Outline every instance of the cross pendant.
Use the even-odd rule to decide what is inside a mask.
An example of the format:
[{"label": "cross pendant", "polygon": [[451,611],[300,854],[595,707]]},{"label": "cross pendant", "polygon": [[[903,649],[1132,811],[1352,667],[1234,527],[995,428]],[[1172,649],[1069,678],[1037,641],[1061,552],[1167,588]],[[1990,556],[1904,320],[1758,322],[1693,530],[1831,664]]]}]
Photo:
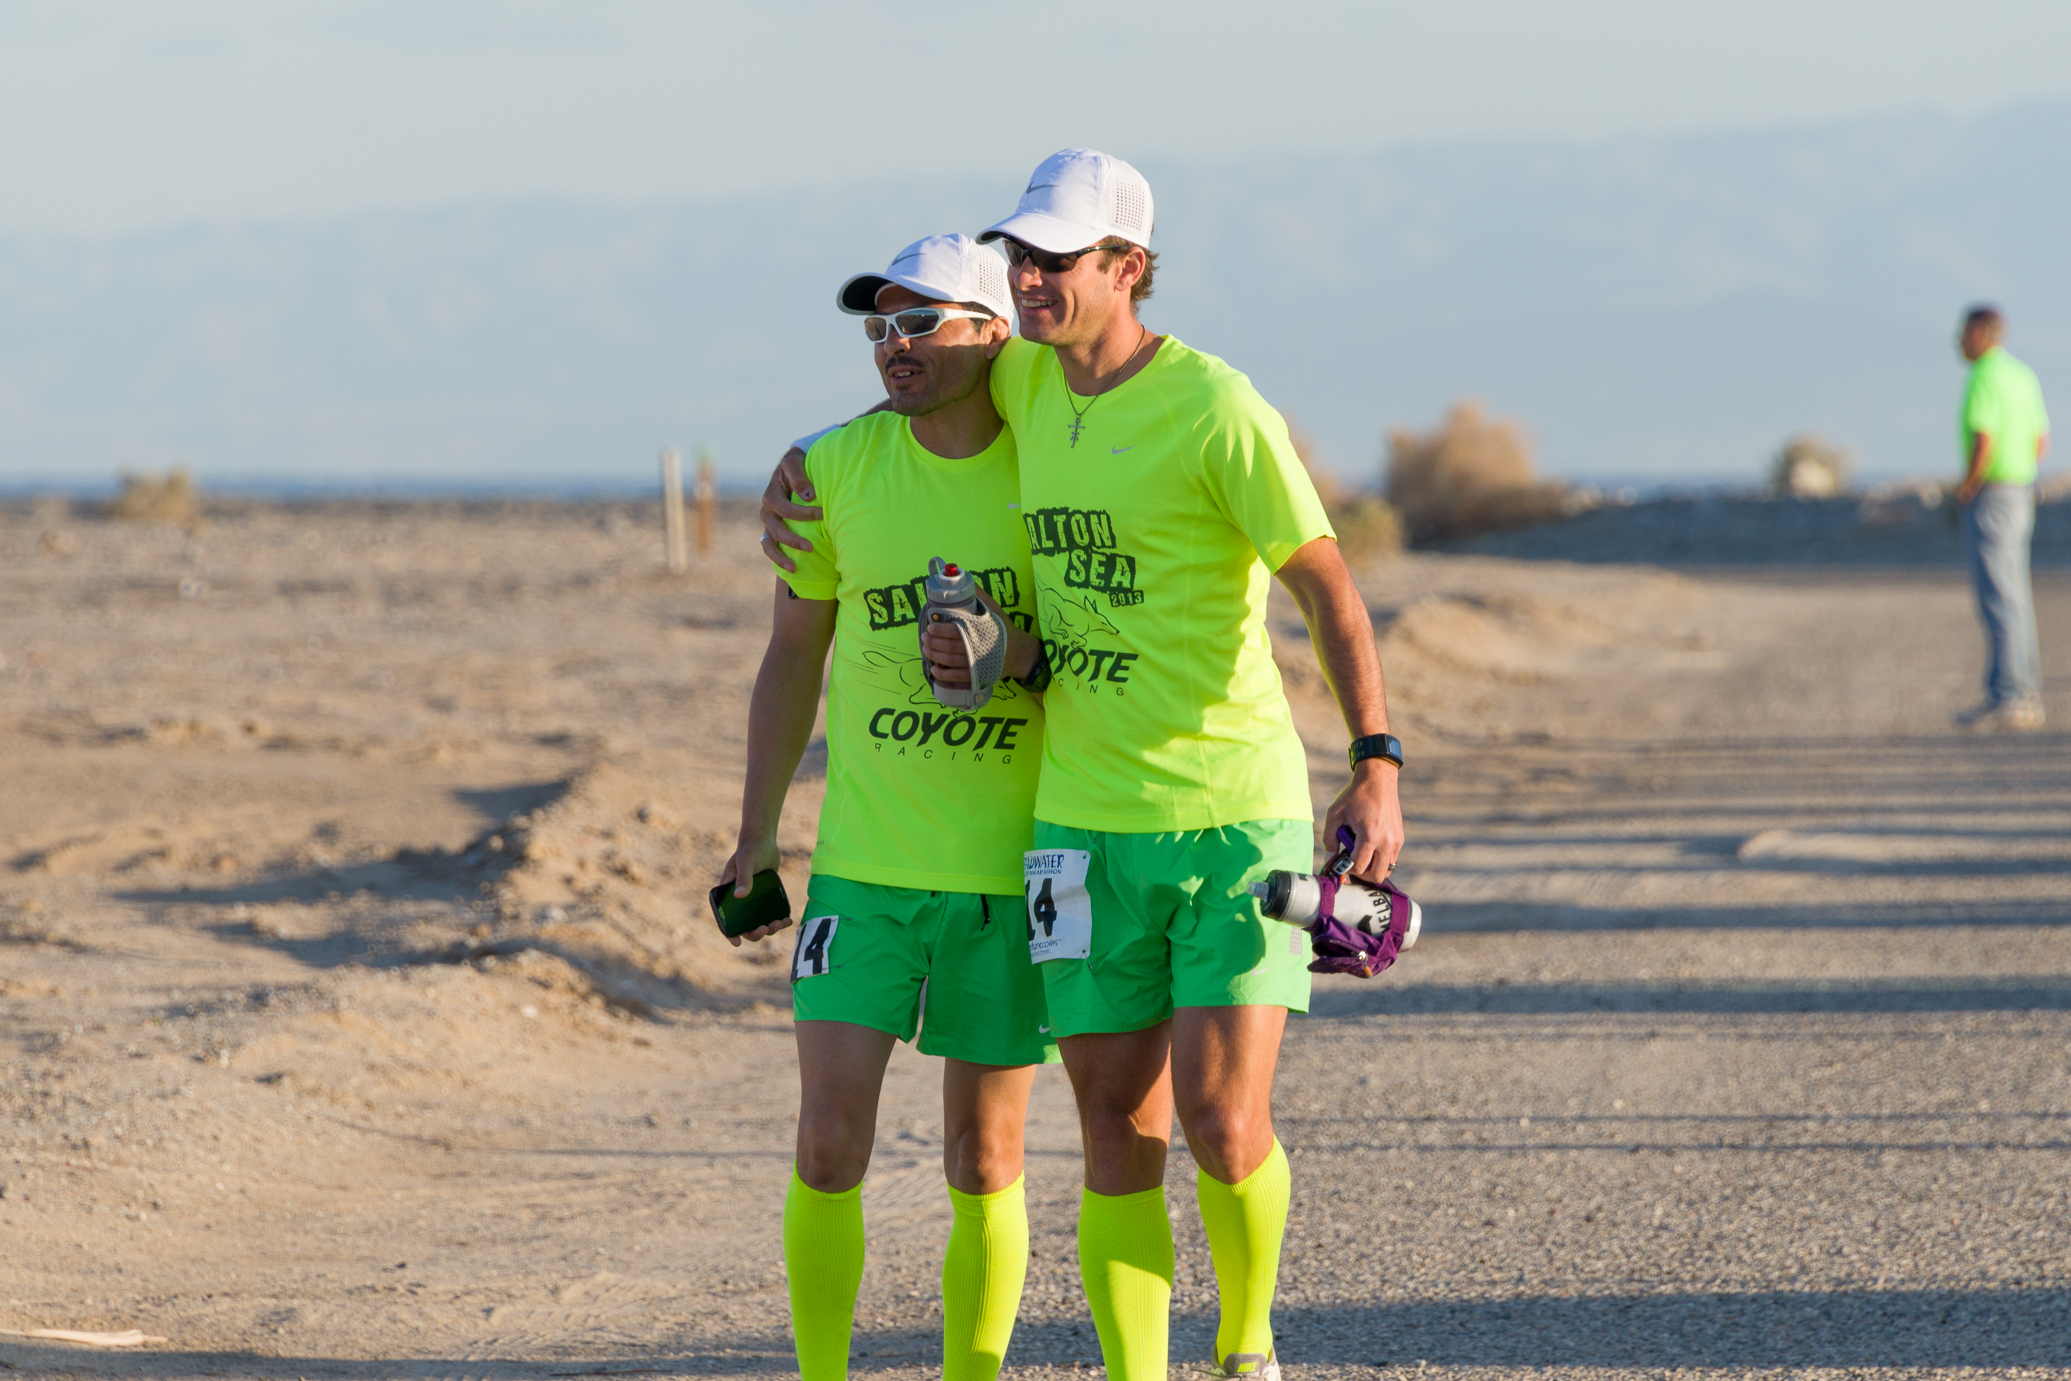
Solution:
[{"label": "cross pendant", "polygon": [[1070,434],[1070,447],[1074,449],[1079,438],[1083,423],[1082,418],[1075,416],[1069,425],[1068,429]]}]

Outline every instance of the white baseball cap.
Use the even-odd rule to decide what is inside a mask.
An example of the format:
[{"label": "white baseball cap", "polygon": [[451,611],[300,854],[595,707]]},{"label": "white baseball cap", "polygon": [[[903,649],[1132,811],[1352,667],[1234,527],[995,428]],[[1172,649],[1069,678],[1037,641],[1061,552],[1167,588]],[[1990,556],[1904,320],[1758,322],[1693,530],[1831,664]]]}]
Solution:
[{"label": "white baseball cap", "polygon": [[1070,253],[1114,236],[1147,248],[1153,227],[1153,200],[1147,180],[1128,163],[1091,149],[1060,150],[1039,165],[1019,201],[1015,214],[982,232],[978,240],[984,244],[1007,235],[1029,246],[1053,253]]},{"label": "white baseball cap", "polygon": [[901,250],[884,273],[860,273],[843,282],[836,301],[841,311],[857,316],[875,313],[877,296],[884,287],[896,284],[937,301],[975,303],[1004,318],[1010,311],[1006,265],[1002,256],[959,233],[926,237]]}]

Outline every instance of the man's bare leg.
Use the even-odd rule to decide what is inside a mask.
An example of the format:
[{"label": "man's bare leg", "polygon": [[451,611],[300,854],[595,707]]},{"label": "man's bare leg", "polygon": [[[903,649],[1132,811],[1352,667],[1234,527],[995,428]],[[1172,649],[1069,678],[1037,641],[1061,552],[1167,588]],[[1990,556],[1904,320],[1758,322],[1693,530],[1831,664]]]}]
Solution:
[{"label": "man's bare leg", "polygon": [[795,1024],[801,1088],[796,1157],[797,1176],[806,1186],[822,1194],[842,1194],[859,1186],[868,1167],[875,1138],[877,1111],[883,1076],[896,1038],[892,1034],[845,1022],[801,1021]]},{"label": "man's bare leg", "polygon": [[944,1166],[954,1217],[943,1265],[944,1347],[943,1381],[994,1381],[1009,1346],[1025,1281],[1029,1239],[1023,1171],[1024,1119],[1035,1070],[1033,1066],[991,1066],[949,1058],[944,1069]]},{"label": "man's bare leg", "polygon": [[1036,1066],[994,1066],[947,1058],[944,1071],[944,1172],[948,1185],[967,1195],[994,1194],[1022,1178],[1026,1110]]},{"label": "man's bare leg", "polygon": [[1113,1196],[1137,1193],[1162,1186],[1172,1122],[1173,1094],[1170,1076],[1172,1025],[1169,1020],[1137,1032],[1068,1036],[1058,1043],[1073,1088],[1081,1120],[1086,1188],[1098,1194]]},{"label": "man's bare leg", "polygon": [[1272,1088],[1288,1010],[1275,1005],[1178,1008],[1172,1021],[1172,1097],[1192,1155],[1203,1172],[1225,1184],[1236,1184],[1249,1176],[1268,1160],[1275,1142],[1271,1110]]}]

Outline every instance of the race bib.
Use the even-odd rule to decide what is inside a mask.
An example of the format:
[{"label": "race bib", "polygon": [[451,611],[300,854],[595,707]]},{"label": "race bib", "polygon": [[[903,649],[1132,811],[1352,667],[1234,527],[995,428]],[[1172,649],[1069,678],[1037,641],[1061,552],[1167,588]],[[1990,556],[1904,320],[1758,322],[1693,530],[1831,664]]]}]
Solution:
[{"label": "race bib", "polygon": [[795,947],[792,969],[792,981],[827,973],[830,967],[831,947],[839,921],[839,916],[828,915],[807,919],[799,929]]},{"label": "race bib", "polygon": [[1085,885],[1091,856],[1087,850],[1036,850],[1025,853],[1025,890],[1031,962],[1040,963],[1055,959],[1084,959],[1090,954],[1091,924],[1090,898]]}]

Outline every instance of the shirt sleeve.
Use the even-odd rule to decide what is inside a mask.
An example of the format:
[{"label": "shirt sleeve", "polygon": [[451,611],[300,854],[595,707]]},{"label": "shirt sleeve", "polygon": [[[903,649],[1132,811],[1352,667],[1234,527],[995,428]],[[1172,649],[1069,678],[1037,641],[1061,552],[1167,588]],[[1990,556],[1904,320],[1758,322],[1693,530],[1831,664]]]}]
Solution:
[{"label": "shirt sleeve", "polygon": [[[787,572],[776,566],[778,577],[785,581],[798,598],[831,601],[837,599],[839,583],[835,548],[829,522],[824,518],[813,521],[795,521],[790,525],[814,547],[809,553],[785,548],[796,564],[796,570]],[[824,435],[807,453],[806,468],[825,514],[835,496],[835,485],[829,483],[830,476],[824,474],[829,448]]]},{"label": "shirt sleeve", "polygon": [[1254,393],[1240,407],[1218,410],[1202,449],[1203,477],[1222,512],[1243,532],[1269,570],[1277,571],[1299,548],[1320,537],[1336,537],[1311,478],[1294,449],[1284,419]]},{"label": "shirt sleeve", "polygon": [[1034,395],[1034,371],[1042,352],[1040,347],[1018,336],[1012,336],[992,363],[989,379],[990,390],[995,407],[1007,424],[1019,434],[1022,430],[1027,409]]},{"label": "shirt sleeve", "polygon": [[2003,434],[2001,397],[2003,393],[1995,370],[1980,367],[1974,370],[1965,395],[1962,421],[1967,451],[1978,433],[1996,436]]}]

